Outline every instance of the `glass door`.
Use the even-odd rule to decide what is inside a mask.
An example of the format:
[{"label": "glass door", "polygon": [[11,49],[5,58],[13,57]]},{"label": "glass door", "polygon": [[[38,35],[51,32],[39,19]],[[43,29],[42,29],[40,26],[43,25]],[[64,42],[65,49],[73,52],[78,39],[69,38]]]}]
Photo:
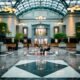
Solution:
[{"label": "glass door", "polygon": [[49,36],[50,38],[50,25],[44,24],[34,24],[36,25],[32,25],[32,42],[34,42],[34,44],[47,44],[50,40]]},{"label": "glass door", "polygon": [[46,44],[47,43],[47,39],[44,38],[47,36],[47,28],[46,30],[45,26],[40,26],[42,25],[38,26],[35,30],[35,38],[34,42],[38,44]]}]

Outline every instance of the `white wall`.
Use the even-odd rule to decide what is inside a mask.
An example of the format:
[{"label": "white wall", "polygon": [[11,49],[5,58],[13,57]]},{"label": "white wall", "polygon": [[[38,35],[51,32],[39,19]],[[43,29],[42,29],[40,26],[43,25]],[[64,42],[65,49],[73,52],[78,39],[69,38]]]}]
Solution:
[{"label": "white wall", "polygon": [[[39,20],[36,20],[36,17],[41,16],[45,17],[47,20],[45,20],[41,21],[42,24],[49,24],[50,26],[50,37],[54,38],[53,37],[54,32],[53,33],[54,30],[53,29],[54,25],[55,27],[59,21],[60,17],[61,18],[63,17],[57,13],[46,10],[40,10],[42,11],[38,10],[34,11],[36,10],[34,10],[32,11],[27,13],[23,13],[20,17],[19,15],[20,23],[27,24],[24,26],[28,27],[28,37],[31,38],[32,36],[32,25],[35,24],[39,24],[41,22]],[[56,19],[58,20],[55,20]]]},{"label": "white wall", "polygon": [[[54,32],[53,28],[55,27],[53,26],[59,26],[59,28],[62,26],[58,25],[57,25],[59,21],[59,19],[62,17],[60,15],[54,12],[47,11],[43,10],[39,11],[40,10],[36,11],[32,11],[27,13],[25,13],[19,17],[20,19],[19,23],[17,19],[14,15],[5,14],[4,16],[4,14],[0,15],[0,22],[6,22],[8,25],[9,30],[12,32],[12,36],[14,37],[16,33],[16,25],[18,25],[22,23],[27,25],[24,25],[24,27],[28,27],[28,37],[31,38],[32,36],[32,25],[34,24],[38,24],[41,22],[35,19],[37,16],[42,16],[46,17],[47,20],[43,20],[42,23],[43,24],[49,24],[50,26],[50,37],[53,38]],[[68,14],[68,15],[64,17],[63,24],[66,25],[66,29],[67,27],[66,31],[68,36],[74,36],[75,32],[75,23],[80,22],[80,14]],[[22,26],[20,26],[20,33],[22,30],[23,26]],[[55,20],[56,17],[57,20]],[[48,20],[51,19],[53,20]]]},{"label": "white wall", "polygon": [[[32,36],[32,25],[36,24],[40,24],[40,23],[39,21],[35,20],[20,20],[20,24],[21,23],[27,24],[25,26],[29,28],[28,29],[28,37],[31,38]],[[53,38],[54,32],[53,33],[54,29],[53,31],[54,25],[55,27],[58,21],[57,19],[56,21],[50,20],[44,20],[43,22],[42,20],[41,24],[49,24],[50,26],[50,37]],[[24,26],[23,26],[23,27],[24,27]]]}]

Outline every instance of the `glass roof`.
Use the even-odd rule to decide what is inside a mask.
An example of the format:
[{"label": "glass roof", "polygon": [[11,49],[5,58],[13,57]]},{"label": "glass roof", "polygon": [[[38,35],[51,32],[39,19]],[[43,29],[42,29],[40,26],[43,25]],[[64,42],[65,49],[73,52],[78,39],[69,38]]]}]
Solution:
[{"label": "glass roof", "polygon": [[65,0],[65,1],[69,6],[80,5],[80,0]]},{"label": "glass roof", "polygon": [[14,0],[0,0],[0,12],[3,12],[3,9],[6,7],[13,7],[15,5],[16,1]]},{"label": "glass roof", "polygon": [[78,5],[80,5],[80,0],[0,0],[0,13],[6,5],[7,6],[17,9],[16,10],[16,12],[13,12],[18,16],[24,13],[25,12],[35,9],[46,9],[57,12],[58,13],[64,16],[67,14],[67,8],[71,6]]},{"label": "glass roof", "polygon": [[0,7],[9,6],[14,6],[14,5],[16,2],[16,0],[0,0]]},{"label": "glass roof", "polygon": [[21,2],[17,3],[16,6],[17,9],[15,13],[17,15],[23,14],[21,13],[34,9],[47,9],[60,13],[61,15],[65,15],[67,12],[66,8],[68,7],[64,6],[66,4],[61,2],[63,1],[59,0],[21,0]]}]

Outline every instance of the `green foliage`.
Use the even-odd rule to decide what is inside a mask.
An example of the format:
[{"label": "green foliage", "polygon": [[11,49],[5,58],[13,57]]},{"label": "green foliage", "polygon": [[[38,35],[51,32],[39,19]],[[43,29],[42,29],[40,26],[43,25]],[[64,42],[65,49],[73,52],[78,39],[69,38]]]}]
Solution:
[{"label": "green foliage", "polygon": [[7,23],[3,22],[0,22],[0,33],[4,33],[5,34],[7,32],[8,28]]},{"label": "green foliage", "polygon": [[76,38],[79,38],[80,40],[80,33],[76,33]]},{"label": "green foliage", "polygon": [[75,31],[76,29],[76,35],[75,33],[76,38],[80,39],[80,22],[76,23]]},{"label": "green foliage", "polygon": [[67,38],[67,35],[63,33],[58,33],[54,35],[54,38],[57,39]]},{"label": "green foliage", "polygon": [[16,40],[20,40],[24,38],[24,34],[22,33],[16,33],[15,38]]},{"label": "green foliage", "polygon": [[76,38],[80,38],[80,26],[77,26],[76,29]]}]

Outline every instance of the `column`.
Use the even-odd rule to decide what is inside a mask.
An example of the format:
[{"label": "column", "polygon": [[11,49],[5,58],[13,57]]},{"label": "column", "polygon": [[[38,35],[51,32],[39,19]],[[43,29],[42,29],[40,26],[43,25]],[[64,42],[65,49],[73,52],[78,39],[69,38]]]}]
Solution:
[{"label": "column", "polygon": [[70,36],[74,36],[75,34],[75,23],[73,14],[69,14],[68,17],[67,30],[67,35]]}]

